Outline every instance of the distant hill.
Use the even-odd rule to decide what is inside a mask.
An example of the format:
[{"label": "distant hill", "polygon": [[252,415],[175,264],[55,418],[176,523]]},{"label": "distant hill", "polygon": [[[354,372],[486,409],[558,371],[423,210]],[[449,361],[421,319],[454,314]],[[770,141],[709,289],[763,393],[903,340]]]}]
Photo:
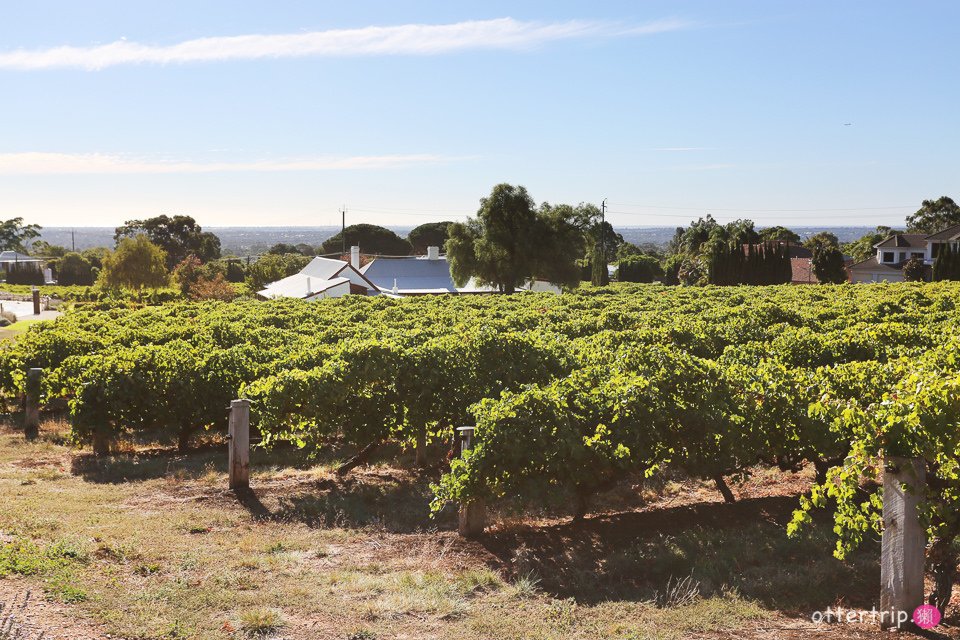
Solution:
[{"label": "distant hill", "polygon": [[[320,226],[316,227],[204,227],[213,232],[220,238],[224,253],[239,255],[255,255],[264,252],[277,243],[320,245],[341,230],[336,226]],[[75,246],[77,250],[103,246],[113,247],[114,227],[47,227],[42,229],[41,239],[53,244],[68,247]],[[615,228],[627,241],[637,244],[650,243],[665,247],[675,233],[675,227],[624,227]],[[804,239],[821,231],[833,232],[842,243],[856,240],[874,227],[790,227]],[[414,226],[389,226],[399,235],[405,237]]]}]

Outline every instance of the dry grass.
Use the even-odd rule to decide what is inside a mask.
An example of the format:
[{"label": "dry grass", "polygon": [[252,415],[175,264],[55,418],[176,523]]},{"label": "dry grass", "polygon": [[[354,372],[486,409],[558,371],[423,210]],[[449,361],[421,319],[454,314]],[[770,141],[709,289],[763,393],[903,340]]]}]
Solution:
[{"label": "dry grass", "polygon": [[[69,603],[70,614],[90,621],[100,633],[129,638],[436,638],[673,638],[746,632],[765,620],[778,619],[776,589],[769,582],[780,562],[762,552],[807,551],[808,547],[775,546],[769,537],[783,530],[757,523],[737,534],[690,528],[660,538],[647,536],[600,551],[602,557],[565,555],[516,524],[494,533],[485,544],[468,543],[455,536],[451,515],[434,522],[426,513],[427,480],[397,469],[373,466],[340,483],[327,465],[299,458],[297,453],[255,454],[252,481],[257,493],[238,498],[225,489],[224,453],[213,450],[190,455],[137,451],[105,461],[92,460],[64,445],[64,425],[45,425],[40,440],[28,444],[18,433],[0,429],[0,550],[20,544],[31,570],[7,569],[43,589],[51,600]],[[791,583],[859,575],[856,570],[823,563],[789,575]],[[542,533],[562,542],[569,535],[584,543],[592,532],[569,527]],[[676,499],[685,489],[679,484],[647,500]],[[748,568],[736,559],[754,545]],[[515,560],[523,555],[524,572],[515,571]]]}]

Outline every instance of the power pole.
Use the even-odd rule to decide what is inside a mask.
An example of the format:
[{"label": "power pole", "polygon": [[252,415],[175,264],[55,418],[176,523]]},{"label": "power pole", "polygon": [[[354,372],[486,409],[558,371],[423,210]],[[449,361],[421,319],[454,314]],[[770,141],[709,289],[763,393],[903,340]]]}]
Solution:
[{"label": "power pole", "polygon": [[71,245],[72,245],[71,249],[74,253],[75,251],[75,231],[73,228],[71,231]]},{"label": "power pole", "polygon": [[601,206],[601,227],[600,231],[601,253],[601,257],[605,270],[607,262],[605,248],[605,222],[606,198],[603,198]]},{"label": "power pole", "polygon": [[346,207],[345,205],[341,208],[342,218],[342,229],[341,233],[342,243],[342,255],[346,253],[345,223]]}]

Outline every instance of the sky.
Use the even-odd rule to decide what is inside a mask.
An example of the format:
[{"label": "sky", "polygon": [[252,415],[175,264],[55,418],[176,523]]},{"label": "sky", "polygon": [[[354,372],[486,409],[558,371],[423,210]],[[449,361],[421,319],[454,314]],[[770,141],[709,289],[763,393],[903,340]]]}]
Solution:
[{"label": "sky", "polygon": [[353,2],[208,0],[6,2],[0,35],[0,220],[17,216],[45,226],[107,226],[164,213],[193,215],[202,226],[339,225],[343,206],[349,223],[410,225],[474,215],[483,196],[500,181],[524,185],[538,203],[608,202],[608,219],[616,226],[677,226],[708,213],[722,222],[746,216],[761,226],[896,226],[925,199],[948,195],[960,200],[960,48],[956,36],[960,4],[954,1],[736,1],[418,1]]}]

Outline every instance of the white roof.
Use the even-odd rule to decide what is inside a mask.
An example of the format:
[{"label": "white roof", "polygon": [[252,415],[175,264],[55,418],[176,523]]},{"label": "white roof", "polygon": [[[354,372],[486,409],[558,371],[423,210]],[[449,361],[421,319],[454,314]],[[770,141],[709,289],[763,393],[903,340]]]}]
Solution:
[{"label": "white roof", "polygon": [[337,285],[350,282],[348,278],[342,277],[336,277],[328,279],[322,277],[314,276],[301,272],[272,283],[257,294],[266,298],[288,297],[295,298],[305,298],[324,291]]},{"label": "white roof", "polygon": [[445,256],[434,259],[423,256],[416,257],[388,258],[379,257],[367,264],[361,271],[381,292],[392,293],[395,285],[399,294],[416,295],[453,293],[480,293],[493,292],[493,288],[479,286],[473,278],[463,287],[457,287],[451,277],[449,265]]},{"label": "white roof", "polygon": [[330,279],[337,275],[341,271],[349,265],[346,261],[318,257],[314,257],[300,272],[300,274],[307,275],[315,278]]},{"label": "white roof", "polygon": [[34,258],[18,252],[10,250],[6,250],[1,252],[0,253],[0,262],[42,262],[43,260],[36,258]]}]

